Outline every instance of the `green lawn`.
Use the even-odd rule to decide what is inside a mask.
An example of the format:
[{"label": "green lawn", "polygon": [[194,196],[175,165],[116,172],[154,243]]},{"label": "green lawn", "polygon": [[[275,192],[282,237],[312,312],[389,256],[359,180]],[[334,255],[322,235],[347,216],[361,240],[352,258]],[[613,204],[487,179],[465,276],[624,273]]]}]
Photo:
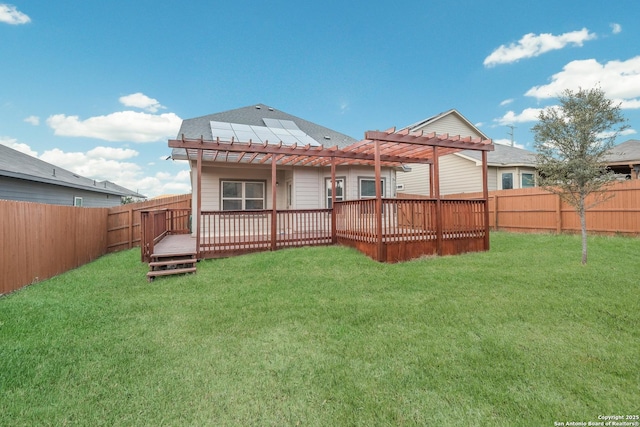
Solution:
[{"label": "green lawn", "polygon": [[640,239],[595,237],[589,240],[589,264],[580,265],[580,236],[492,234],[491,252],[419,260],[395,265],[377,263],[351,249],[340,247],[302,248],[201,262],[195,275],[146,280],[147,266],[139,262],[139,249],[106,256],[89,265],[0,298],[0,426],[64,425],[217,425],[389,426],[404,425],[455,426],[554,426],[554,422],[597,421],[599,415],[640,414]]}]

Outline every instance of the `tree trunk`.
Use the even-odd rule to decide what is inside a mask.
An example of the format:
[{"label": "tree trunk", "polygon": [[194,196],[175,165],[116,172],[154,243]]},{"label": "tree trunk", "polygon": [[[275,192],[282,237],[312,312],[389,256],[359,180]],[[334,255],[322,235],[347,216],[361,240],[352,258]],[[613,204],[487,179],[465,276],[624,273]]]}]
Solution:
[{"label": "tree trunk", "polygon": [[584,266],[587,262],[587,238],[586,217],[585,200],[585,196],[581,196],[579,203],[579,213],[581,226],[582,244],[582,263]]}]

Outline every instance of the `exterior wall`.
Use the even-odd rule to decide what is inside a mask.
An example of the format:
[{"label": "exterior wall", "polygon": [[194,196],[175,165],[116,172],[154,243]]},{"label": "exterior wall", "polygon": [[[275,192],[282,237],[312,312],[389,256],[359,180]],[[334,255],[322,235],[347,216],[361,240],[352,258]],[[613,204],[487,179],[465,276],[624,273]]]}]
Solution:
[{"label": "exterior wall", "polygon": [[111,207],[121,205],[121,197],[116,195],[111,195],[104,193],[95,192],[56,185],[36,182],[20,179],[8,177],[0,177],[0,199],[33,202],[57,205],[74,206],[74,197],[82,197],[83,201],[83,207]]},{"label": "exterior wall", "polygon": [[482,191],[482,166],[478,166],[473,162],[456,155],[452,154],[440,158],[440,191],[441,195]]},{"label": "exterior wall", "polygon": [[[287,167],[277,170],[277,209],[287,209],[287,187],[291,182],[292,188],[292,200],[291,209],[313,209],[326,208],[325,191],[325,179],[331,177],[331,168],[307,167]],[[242,166],[211,164],[204,164],[202,170],[202,211],[214,211],[221,210],[220,191],[220,180],[230,179],[245,180],[259,180],[265,182],[266,209],[272,209],[271,184],[271,170],[270,166],[263,167],[255,166],[250,167]],[[375,178],[373,167],[355,166],[353,167],[336,167],[336,177],[346,177],[345,188],[345,196],[347,200],[357,199],[359,195],[359,178]],[[381,175],[385,183],[385,197],[396,197],[396,171],[390,168],[382,168]],[[197,174],[192,172],[192,210],[196,210],[198,197],[197,192]],[[194,161],[191,166],[195,170],[196,166]]]}]

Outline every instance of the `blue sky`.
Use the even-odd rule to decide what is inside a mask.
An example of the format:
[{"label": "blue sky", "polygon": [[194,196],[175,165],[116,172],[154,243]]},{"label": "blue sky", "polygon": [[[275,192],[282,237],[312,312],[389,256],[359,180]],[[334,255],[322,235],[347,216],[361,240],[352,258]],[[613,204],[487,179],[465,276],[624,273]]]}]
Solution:
[{"label": "blue sky", "polygon": [[610,98],[620,102],[630,127],[616,142],[640,138],[640,1],[603,2],[599,0],[518,2],[478,1],[336,1],[310,2],[245,0],[223,1],[112,0],[108,2],[35,0],[0,4],[0,142],[92,179],[106,179],[149,196],[190,192],[187,164],[164,159],[171,153],[166,140],[176,137],[181,120],[261,103],[361,139],[367,130],[401,127],[454,108],[496,142],[508,142],[511,124],[517,146],[533,149],[531,129],[540,109],[556,104],[555,96],[563,90],[600,86]]}]

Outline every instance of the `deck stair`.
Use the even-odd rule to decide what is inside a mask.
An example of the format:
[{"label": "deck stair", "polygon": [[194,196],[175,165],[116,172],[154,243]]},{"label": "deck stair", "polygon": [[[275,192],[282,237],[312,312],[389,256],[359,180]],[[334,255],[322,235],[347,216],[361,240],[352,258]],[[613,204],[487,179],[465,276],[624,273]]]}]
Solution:
[{"label": "deck stair", "polygon": [[147,274],[148,281],[153,281],[155,277],[179,274],[184,274],[195,273],[197,260],[195,251],[191,253],[157,254],[155,253],[151,255],[151,262],[149,262],[149,271]]}]

